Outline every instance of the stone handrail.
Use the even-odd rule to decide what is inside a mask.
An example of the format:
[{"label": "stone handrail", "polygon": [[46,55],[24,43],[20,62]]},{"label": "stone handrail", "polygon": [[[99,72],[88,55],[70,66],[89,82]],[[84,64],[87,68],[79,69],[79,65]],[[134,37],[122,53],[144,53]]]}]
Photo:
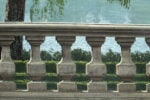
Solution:
[{"label": "stone handrail", "polygon": [[[58,41],[62,48],[62,57],[61,61],[57,65],[57,74],[62,77],[62,81],[57,84],[58,92],[77,92],[77,86],[75,82],[71,81],[72,77],[76,74],[76,66],[71,58],[71,54],[70,49],[74,41],[76,36],[86,36],[86,40],[92,49],[92,58],[90,62],[86,64],[86,75],[90,76],[91,81],[87,85],[87,92],[92,93],[101,93],[107,92],[107,83],[103,82],[103,78],[107,73],[106,65],[102,62],[101,57],[101,51],[100,53],[101,46],[104,42],[106,36],[114,36],[116,40],[121,47],[121,61],[116,66],[116,73],[120,78],[122,82],[117,84],[117,92],[136,92],[136,84],[132,80],[136,74],[136,67],[131,58],[130,53],[130,48],[134,41],[136,37],[145,37],[147,43],[150,47],[150,25],[127,25],[99,24],[88,24],[66,23],[0,23],[0,45],[2,48],[1,54],[0,69],[0,77],[3,79],[0,82],[0,91],[16,91],[16,84],[12,80],[12,78],[15,74],[15,65],[10,55],[10,45],[14,40],[14,36],[26,36],[26,40],[30,43],[31,47],[31,51],[30,60],[27,64],[27,73],[30,77],[32,81],[27,83],[27,91],[39,92],[40,91],[47,91],[47,87],[46,83],[41,81],[44,76],[45,76],[46,72],[45,63],[41,60],[40,53],[40,46],[43,41],[45,36],[56,36],[56,40]],[[146,66],[146,75],[150,78],[150,62]],[[149,92],[150,90],[150,84],[147,84],[147,88],[146,91]]]}]

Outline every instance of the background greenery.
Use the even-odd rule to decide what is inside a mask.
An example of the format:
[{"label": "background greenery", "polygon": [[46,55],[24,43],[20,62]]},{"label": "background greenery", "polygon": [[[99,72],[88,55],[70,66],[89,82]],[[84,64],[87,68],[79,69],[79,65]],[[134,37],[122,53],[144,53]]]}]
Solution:
[{"label": "background greenery", "polygon": [[[91,53],[90,51],[86,51],[81,49],[74,49],[73,51],[72,49],[71,56],[72,54],[72,59],[75,61],[90,61],[91,59]],[[61,52],[57,51],[53,53],[50,52],[52,51],[41,51],[41,56],[42,60],[49,61],[60,61],[60,60],[62,56]],[[150,51],[146,51],[148,52],[140,53],[142,52],[137,52],[131,53],[132,60],[135,62],[149,62],[150,60]],[[102,54],[102,58],[103,62],[119,62],[121,58],[119,53],[115,52],[112,51],[112,50],[108,50],[110,51],[105,54]],[[29,52],[30,51],[23,50],[23,60],[29,60],[30,57]]]},{"label": "background greenery", "polygon": [[[59,62],[57,61],[45,61],[46,67],[46,74],[43,80],[41,81],[45,81],[47,84],[48,90],[57,89],[57,83],[62,80],[61,79],[56,73],[56,64]],[[77,84],[79,92],[80,91],[85,90],[87,89],[86,85],[90,80],[90,78],[86,75],[85,74],[85,67],[87,62],[85,61],[75,61],[76,67],[76,72],[77,72],[75,76],[73,77],[72,81],[75,81]],[[26,65],[27,61],[15,61],[16,67],[16,73],[15,80],[18,89],[25,89],[27,88],[26,83],[30,81],[30,77],[26,74]],[[116,67],[114,66],[119,62],[105,62],[105,63],[107,67],[107,75],[105,76],[103,81],[107,81],[108,86],[108,90],[116,90],[117,83],[121,82],[120,78],[115,74]],[[145,68],[146,62],[137,62],[136,65],[137,70],[137,74],[133,80],[134,83],[135,81],[137,88],[137,90],[145,90],[146,86],[146,84],[150,82],[149,78],[145,75]]]}]

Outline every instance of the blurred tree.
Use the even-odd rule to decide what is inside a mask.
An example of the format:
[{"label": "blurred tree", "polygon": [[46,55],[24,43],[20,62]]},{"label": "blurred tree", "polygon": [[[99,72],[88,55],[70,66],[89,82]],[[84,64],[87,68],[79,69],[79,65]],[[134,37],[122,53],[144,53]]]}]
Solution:
[{"label": "blurred tree", "polygon": [[[6,10],[5,13],[6,11],[6,16],[5,21],[8,22],[12,22],[16,21],[14,22],[18,21],[16,22],[24,21],[24,16],[25,4],[25,0],[7,0],[6,6]],[[16,60],[21,59],[22,59],[22,36],[16,36],[15,39],[16,40],[12,43],[11,48],[11,55],[13,59],[18,59]]]},{"label": "blurred tree", "polygon": [[119,53],[113,52],[110,48],[108,53],[107,51],[107,53],[102,55],[102,60],[105,62],[119,62],[121,58]]},{"label": "blurred tree", "polygon": [[72,59],[76,61],[90,61],[91,59],[91,53],[87,51],[85,51],[81,49],[74,49],[74,51],[73,49],[71,53],[72,55]]},{"label": "blurred tree", "polygon": [[23,50],[22,55],[22,60],[29,60],[30,58],[30,52],[26,50]]},{"label": "blurred tree", "polygon": [[51,60],[52,58],[51,54],[47,51],[41,51],[41,59],[44,60]]},{"label": "blurred tree", "polygon": [[121,5],[127,8],[131,7],[130,6],[130,0],[106,0],[111,3],[116,2],[120,3]]},{"label": "blurred tree", "polygon": [[42,6],[40,5],[42,1],[40,0],[33,0],[33,3],[30,10],[30,17],[31,21],[44,21],[51,20],[52,17],[56,17],[55,18],[62,16],[60,15],[63,15],[64,4],[65,4],[64,0],[46,0],[44,4]]},{"label": "blurred tree", "polygon": [[54,52],[53,56],[53,60],[56,61],[60,61],[62,57],[62,54],[60,52],[56,51],[57,52]]}]

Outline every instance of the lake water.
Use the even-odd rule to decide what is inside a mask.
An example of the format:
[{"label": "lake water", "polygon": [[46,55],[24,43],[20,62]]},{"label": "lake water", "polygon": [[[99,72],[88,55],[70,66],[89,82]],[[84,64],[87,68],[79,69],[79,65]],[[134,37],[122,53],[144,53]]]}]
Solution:
[{"label": "lake water", "polygon": [[[67,22],[88,23],[92,23],[107,24],[111,23],[116,24],[150,24],[150,8],[149,3],[150,5],[150,0],[130,0],[129,9],[124,6],[122,6],[118,1],[120,0],[113,0],[116,1],[111,3],[106,0],[60,0],[64,2],[57,2],[58,0],[26,0],[25,21],[26,22]],[[46,37],[45,42],[41,45],[41,49],[43,50],[54,51],[60,51],[61,49],[60,45],[56,42],[55,37]],[[102,52],[105,53],[110,49],[115,52],[121,52],[120,47],[116,42],[114,37],[106,37],[106,40],[102,47]],[[131,49],[132,52],[138,51],[143,52],[150,50],[148,46],[146,45],[145,40],[145,39],[141,37],[142,38],[136,38],[136,40]],[[92,49],[90,47],[85,40],[85,37],[77,36],[77,38],[75,42],[72,47],[72,49],[77,48],[81,48],[88,51]],[[5,2],[7,1],[3,0],[0,0],[0,21],[4,21]],[[29,50],[30,48],[29,44],[24,40],[23,45],[24,43],[24,49],[25,49]]]}]

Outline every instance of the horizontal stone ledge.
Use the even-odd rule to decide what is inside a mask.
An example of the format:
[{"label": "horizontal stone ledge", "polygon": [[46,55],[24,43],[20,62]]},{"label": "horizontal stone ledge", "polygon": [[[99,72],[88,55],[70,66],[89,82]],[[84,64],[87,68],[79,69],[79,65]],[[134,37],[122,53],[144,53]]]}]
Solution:
[{"label": "horizontal stone ledge", "polygon": [[[150,99],[150,93],[144,93],[146,92],[140,93],[120,93],[116,92],[108,93],[110,92],[106,93],[64,93],[60,92],[62,93],[56,92],[0,92],[0,99],[3,98],[59,98],[56,100],[61,100],[61,98],[148,98]],[[137,99],[137,100],[141,100],[142,99]],[[89,99],[87,100],[91,100],[93,99]],[[109,99],[112,100],[114,99]],[[146,99],[143,99],[144,100]]]},{"label": "horizontal stone ledge", "polygon": [[40,35],[40,36],[44,35],[65,36],[69,36],[70,34],[73,36],[79,35],[84,36],[114,36],[135,37],[150,37],[150,25],[132,25],[128,24],[130,25],[107,24],[90,24],[72,23],[0,23],[0,35],[30,35],[28,36]]}]

